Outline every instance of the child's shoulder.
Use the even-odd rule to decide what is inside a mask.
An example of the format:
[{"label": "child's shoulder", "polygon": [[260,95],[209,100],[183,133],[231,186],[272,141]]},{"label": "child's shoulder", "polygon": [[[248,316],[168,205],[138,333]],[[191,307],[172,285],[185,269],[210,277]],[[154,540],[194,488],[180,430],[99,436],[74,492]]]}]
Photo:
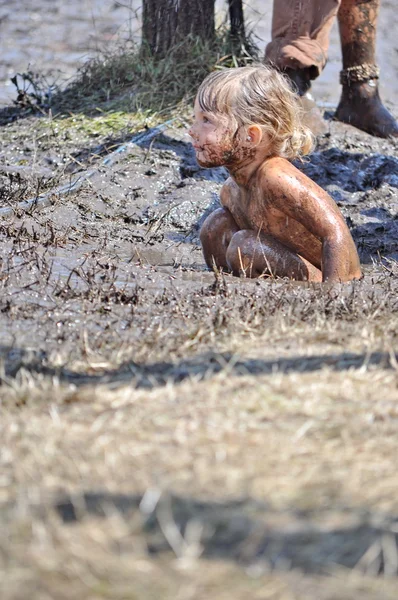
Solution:
[{"label": "child's shoulder", "polygon": [[288,160],[282,157],[271,157],[262,164],[259,170],[259,174],[262,179],[265,180],[268,185],[273,185],[281,187],[285,185],[291,185],[294,180],[297,184],[306,185],[309,180],[307,176],[303,173],[293,164]]},{"label": "child's shoulder", "polygon": [[298,169],[287,159],[279,156],[275,156],[267,159],[262,163],[261,169],[262,173],[272,176],[273,175],[281,175],[285,174],[299,173]]},{"label": "child's shoulder", "polygon": [[257,181],[257,185],[268,192],[274,199],[278,198],[285,202],[289,200],[294,203],[299,197],[311,198],[319,204],[319,202],[332,206],[335,203],[326,191],[288,160],[281,157],[273,157],[266,161],[261,167],[260,179]]}]

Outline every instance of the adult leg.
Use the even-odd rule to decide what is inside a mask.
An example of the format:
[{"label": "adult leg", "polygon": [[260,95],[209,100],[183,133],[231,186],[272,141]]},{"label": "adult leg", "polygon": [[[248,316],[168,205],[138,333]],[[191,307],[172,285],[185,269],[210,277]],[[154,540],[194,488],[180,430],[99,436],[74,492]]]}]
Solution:
[{"label": "adult leg", "polygon": [[222,268],[229,271],[229,267],[226,260],[226,255],[227,249],[234,234],[239,231],[239,228],[229,211],[224,208],[219,208],[210,214],[203,223],[200,233],[200,238],[204,256],[206,263],[209,268]]},{"label": "adult leg", "polygon": [[299,93],[303,95],[309,89],[311,80],[318,76],[326,64],[330,29],[337,14],[341,0],[274,0],[272,26],[272,40],[267,46],[265,56],[266,60],[273,63],[276,67],[284,71],[297,85]]},{"label": "adult leg", "polygon": [[226,256],[227,264],[235,275],[244,277],[255,278],[265,274],[270,276],[285,277],[295,280],[321,282],[322,278],[321,270],[317,268],[306,260],[290,250],[271,236],[261,233],[257,234],[251,230],[241,230],[233,235],[227,250]]},{"label": "adult leg", "polygon": [[394,118],[383,105],[380,98],[378,88],[378,69],[375,62],[376,29],[380,0],[343,0],[338,14],[343,60],[343,69],[341,73],[342,95],[335,115],[337,119],[380,137],[398,136],[398,125]]},{"label": "adult leg", "polygon": [[329,42],[329,32],[339,8],[340,0],[274,0],[272,28],[272,40],[267,46],[265,56],[266,61],[270,62],[286,74],[301,97],[304,124],[308,126],[315,135],[325,133],[327,129],[321,113],[309,91],[311,86],[311,81],[317,77],[325,66]]}]

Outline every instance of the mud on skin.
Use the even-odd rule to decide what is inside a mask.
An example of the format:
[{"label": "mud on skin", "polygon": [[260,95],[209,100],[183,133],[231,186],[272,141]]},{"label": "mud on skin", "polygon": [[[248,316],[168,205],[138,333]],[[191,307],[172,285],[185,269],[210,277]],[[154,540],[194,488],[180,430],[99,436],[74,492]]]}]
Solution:
[{"label": "mud on skin", "polygon": [[212,167],[223,166],[229,169],[233,170],[235,164],[239,164],[243,158],[249,159],[254,157],[256,153],[255,148],[247,148],[243,151],[237,140],[238,129],[233,134],[227,128],[226,133],[226,137],[228,141],[219,144],[217,150],[214,149],[211,144],[202,146],[198,150],[202,153],[206,153],[206,160],[201,158],[197,158],[198,163],[203,167]]},{"label": "mud on skin", "polygon": [[[264,273],[306,281],[347,281],[361,276],[356,249],[347,227],[337,206],[321,188],[295,168],[290,162],[282,158],[274,157],[263,161],[244,185],[238,185],[235,178],[240,169],[230,170],[233,177],[226,182],[221,191],[221,203],[224,208],[224,213],[217,212],[207,218],[201,232],[201,239],[208,267],[214,259],[219,266],[229,265],[230,270],[236,275],[240,273],[244,276],[257,277]],[[229,244],[224,248],[225,259],[222,255],[222,242]],[[231,221],[231,230],[229,235],[225,228]]]}]

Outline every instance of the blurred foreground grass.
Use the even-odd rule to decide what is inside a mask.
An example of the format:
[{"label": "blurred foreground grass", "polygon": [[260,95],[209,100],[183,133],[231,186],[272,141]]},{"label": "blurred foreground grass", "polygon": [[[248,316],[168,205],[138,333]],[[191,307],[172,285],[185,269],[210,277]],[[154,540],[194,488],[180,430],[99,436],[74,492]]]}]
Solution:
[{"label": "blurred foreground grass", "polygon": [[[384,304],[372,299],[366,283],[357,284],[345,300],[318,290],[311,296],[310,290],[296,290],[296,305],[289,317],[284,306],[276,307],[278,294],[292,294],[292,288],[281,283],[276,294],[263,296],[272,317],[262,310],[248,317],[239,306],[239,298],[216,296],[215,303],[227,315],[222,327],[206,311],[206,304],[190,308],[190,298],[178,297],[180,319],[195,310],[202,334],[193,336],[192,329],[162,330],[169,315],[163,292],[163,308],[142,300],[150,319],[158,315],[157,344],[149,333],[131,342],[141,351],[142,363],[128,363],[116,348],[106,362],[107,348],[90,349],[79,365],[68,362],[52,375],[22,367],[15,378],[3,377],[1,420],[1,597],[7,600],[24,598],[27,589],[31,598],[187,599],[224,598],[327,599],[396,598],[397,479],[395,453],[398,425],[398,370],[393,348],[398,327],[393,294]],[[97,383],[72,378],[75,367]],[[321,302],[331,311],[326,319],[319,307]]]}]

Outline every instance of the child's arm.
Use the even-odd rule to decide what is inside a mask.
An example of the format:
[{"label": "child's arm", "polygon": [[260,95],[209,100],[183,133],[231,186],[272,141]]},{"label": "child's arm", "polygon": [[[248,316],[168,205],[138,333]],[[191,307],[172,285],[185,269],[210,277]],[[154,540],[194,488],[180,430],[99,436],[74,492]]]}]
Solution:
[{"label": "child's arm", "polygon": [[323,281],[344,281],[361,276],[359,261],[355,245],[343,217],[333,199],[321,188],[287,161],[283,159],[274,159],[274,165],[264,170],[262,184],[268,197],[272,198],[272,206],[303,225],[306,229],[322,242],[322,273]]}]

